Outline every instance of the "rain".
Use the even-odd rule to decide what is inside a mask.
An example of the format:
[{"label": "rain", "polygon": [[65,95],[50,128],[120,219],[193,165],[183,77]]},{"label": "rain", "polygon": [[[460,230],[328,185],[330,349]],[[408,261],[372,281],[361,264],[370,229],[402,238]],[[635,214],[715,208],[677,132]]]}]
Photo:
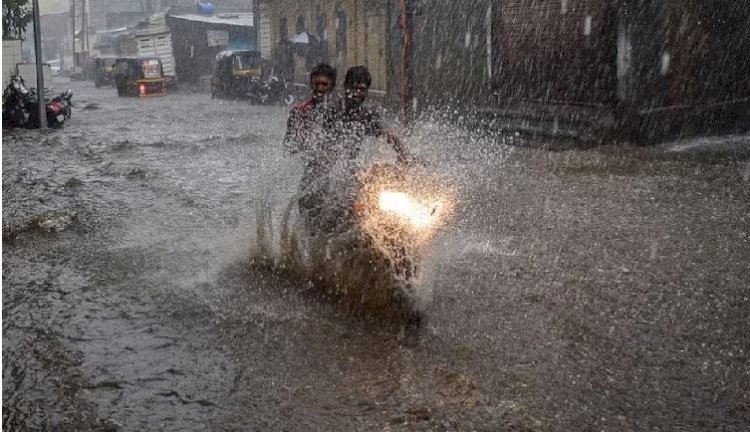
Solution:
[{"label": "rain", "polygon": [[750,3],[739,1],[400,0],[396,1],[142,0],[12,0],[3,3],[2,258],[2,426],[7,431],[406,431],[749,430],[750,415]]}]

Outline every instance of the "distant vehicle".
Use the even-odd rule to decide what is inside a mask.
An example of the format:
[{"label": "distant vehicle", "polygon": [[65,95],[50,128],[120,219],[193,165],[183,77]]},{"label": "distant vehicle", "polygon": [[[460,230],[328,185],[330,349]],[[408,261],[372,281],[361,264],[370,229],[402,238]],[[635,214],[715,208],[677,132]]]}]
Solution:
[{"label": "distant vehicle", "polygon": [[114,67],[114,77],[117,90],[118,96],[135,96],[139,97],[156,96],[163,96],[167,94],[166,81],[161,60],[155,57],[143,57],[137,58],[128,57],[124,58],[118,58]]},{"label": "distant vehicle", "polygon": [[175,65],[171,34],[168,28],[164,27],[157,27],[155,28],[149,28],[136,31],[134,38],[136,44],[138,57],[154,57],[160,59],[165,77],[168,86],[176,84]]},{"label": "distant vehicle", "polygon": [[114,85],[115,81],[114,76],[114,67],[118,57],[110,56],[105,57],[94,57],[92,60],[95,86],[97,87]]},{"label": "distant vehicle", "polygon": [[236,51],[228,50],[221,52],[216,56],[211,81],[211,96],[217,98],[243,98],[256,87],[259,87],[262,74],[261,55],[259,51],[239,50]]}]

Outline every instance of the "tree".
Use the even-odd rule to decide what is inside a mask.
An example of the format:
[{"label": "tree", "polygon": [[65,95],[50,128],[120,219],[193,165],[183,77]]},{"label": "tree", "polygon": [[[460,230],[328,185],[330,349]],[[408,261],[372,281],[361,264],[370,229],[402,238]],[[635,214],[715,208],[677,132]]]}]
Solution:
[{"label": "tree", "polygon": [[20,38],[24,33],[28,24],[32,18],[32,10],[27,0],[3,0],[2,4],[3,12],[3,39],[7,39]]}]

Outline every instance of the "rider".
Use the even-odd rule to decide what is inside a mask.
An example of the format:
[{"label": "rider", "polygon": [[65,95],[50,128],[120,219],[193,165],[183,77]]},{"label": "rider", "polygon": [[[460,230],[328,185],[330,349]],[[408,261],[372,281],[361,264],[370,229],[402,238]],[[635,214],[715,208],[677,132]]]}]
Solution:
[{"label": "rider", "polygon": [[340,99],[326,117],[326,129],[335,141],[338,148],[347,156],[353,159],[359,154],[364,136],[384,137],[396,152],[399,162],[408,163],[413,162],[414,158],[407,152],[400,139],[384,125],[379,114],[371,109],[364,106],[373,77],[365,66],[355,66],[348,69],[345,77],[344,88],[344,97]]},{"label": "rider", "polygon": [[326,141],[324,132],[322,128],[323,116],[333,104],[331,97],[336,81],[337,74],[336,69],[321,62],[310,71],[310,83],[311,95],[308,99],[297,104],[291,108],[287,124],[287,129],[284,139],[284,147],[291,154],[301,153],[303,161],[304,169],[301,181],[301,196],[298,202],[301,211],[306,212],[311,219],[316,219],[324,203],[323,198],[323,192],[325,188],[326,166],[321,155],[321,149]]},{"label": "rider", "polygon": [[316,129],[320,124],[320,120],[317,116],[317,107],[331,103],[330,96],[335,86],[337,74],[336,69],[324,63],[320,63],[313,68],[310,73],[310,81],[311,97],[293,106],[290,110],[284,142],[285,148],[292,154],[308,149]]},{"label": "rider", "polygon": [[[365,136],[385,137],[395,150],[399,161],[405,163],[413,162],[414,158],[406,151],[398,137],[385,127],[379,114],[363,105],[372,81],[369,71],[363,66],[354,66],[346,72],[344,97],[336,101],[329,100],[328,93],[319,91],[319,87],[330,88],[325,86],[316,86],[318,78],[310,78],[313,95],[311,99],[296,106],[290,114],[288,129],[285,141],[287,148],[293,153],[300,152],[303,156],[305,168],[301,183],[300,209],[307,215],[306,220],[313,225],[328,224],[340,216],[340,208],[322,208],[334,203],[326,201],[325,197],[337,191],[331,191],[331,169],[339,162],[346,163],[353,160],[358,156]],[[315,68],[310,77],[318,77]]]}]

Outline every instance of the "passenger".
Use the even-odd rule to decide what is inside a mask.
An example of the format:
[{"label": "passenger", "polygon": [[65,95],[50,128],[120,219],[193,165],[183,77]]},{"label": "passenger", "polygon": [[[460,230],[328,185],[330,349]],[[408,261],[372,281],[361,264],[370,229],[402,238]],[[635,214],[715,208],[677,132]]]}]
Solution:
[{"label": "passenger", "polygon": [[336,69],[326,64],[321,63],[315,66],[310,72],[310,84],[311,94],[308,99],[297,104],[291,108],[287,124],[287,129],[284,139],[284,148],[291,154],[301,154],[304,167],[300,185],[300,197],[298,203],[301,212],[305,214],[305,220],[317,220],[321,209],[324,204],[323,192],[327,186],[326,169],[327,165],[321,150],[326,143],[326,134],[323,129],[323,115],[328,111],[326,107],[334,104],[330,99],[335,86],[337,74]]},{"label": "passenger", "polygon": [[331,102],[330,97],[335,86],[337,74],[336,69],[326,64],[321,63],[315,66],[310,73],[310,83],[311,94],[309,98],[293,106],[290,110],[284,142],[286,150],[292,154],[309,149],[312,140],[319,135],[317,131],[320,127],[321,120],[316,115],[321,111],[316,109],[321,105],[325,105]]}]

